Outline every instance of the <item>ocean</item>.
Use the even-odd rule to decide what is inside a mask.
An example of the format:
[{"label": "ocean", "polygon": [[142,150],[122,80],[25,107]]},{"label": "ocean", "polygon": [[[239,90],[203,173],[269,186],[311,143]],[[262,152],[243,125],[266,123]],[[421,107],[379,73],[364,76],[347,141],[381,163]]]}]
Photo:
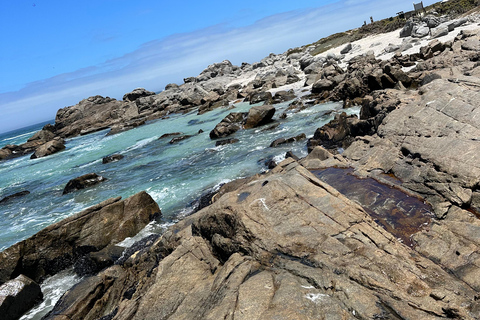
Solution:
[{"label": "ocean", "polygon": [[[359,108],[342,109],[342,103],[329,103],[314,106],[299,112],[287,111],[288,102],[275,105],[277,110],[274,118],[279,124],[275,129],[265,130],[269,126],[239,131],[232,136],[240,141],[236,143],[217,147],[209,137],[209,132],[230,112],[248,111],[251,106],[247,103],[236,104],[234,110],[218,109],[199,115],[194,112],[182,115],[172,115],[167,119],[152,121],[147,124],[119,134],[108,136],[108,130],[66,140],[66,150],[47,157],[31,160],[30,155],[0,162],[0,198],[28,189],[31,194],[0,204],[0,251],[52,224],[86,208],[112,197],[121,196],[125,198],[145,189],[159,205],[163,216],[161,220],[150,224],[135,238],[126,240],[123,245],[127,246],[137,239],[152,233],[157,233],[191,213],[191,203],[207,189],[235,179],[252,175],[266,170],[265,159],[283,160],[288,150],[300,157],[307,156],[306,140],[270,149],[269,144],[276,139],[292,137],[304,133],[311,138],[315,130],[333,119],[335,113],[345,111],[349,114],[358,114]],[[48,299],[39,308],[22,319],[37,319],[48,310],[68,287],[60,288],[62,283],[69,286],[78,278],[68,272],[47,281],[42,286]],[[70,179],[92,172],[104,176],[107,180],[97,186],[62,196],[63,187]],[[47,123],[43,123],[0,135],[0,144],[21,144]],[[159,139],[165,133],[180,132],[193,137],[170,145],[171,138]],[[122,154],[124,158],[117,162],[102,164],[102,157],[116,153]],[[288,113],[286,119],[277,119],[284,112]]]}]

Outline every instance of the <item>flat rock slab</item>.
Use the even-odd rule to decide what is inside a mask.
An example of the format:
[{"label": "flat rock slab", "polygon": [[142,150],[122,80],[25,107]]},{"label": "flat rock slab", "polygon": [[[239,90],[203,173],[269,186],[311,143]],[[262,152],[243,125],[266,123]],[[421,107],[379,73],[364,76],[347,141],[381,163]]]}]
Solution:
[{"label": "flat rock slab", "polygon": [[449,317],[472,319],[480,317],[480,302],[474,298],[479,293],[457,277],[398,241],[388,232],[376,224],[362,208],[316,177],[291,159],[287,159],[269,173],[241,184],[240,188],[222,196],[210,206],[187,218],[171,228],[149,248],[137,252],[122,265],[116,265],[89,279],[70,291],[47,319],[62,319],[66,313],[72,319],[95,319],[115,313],[115,319],[363,319],[438,319]]}]

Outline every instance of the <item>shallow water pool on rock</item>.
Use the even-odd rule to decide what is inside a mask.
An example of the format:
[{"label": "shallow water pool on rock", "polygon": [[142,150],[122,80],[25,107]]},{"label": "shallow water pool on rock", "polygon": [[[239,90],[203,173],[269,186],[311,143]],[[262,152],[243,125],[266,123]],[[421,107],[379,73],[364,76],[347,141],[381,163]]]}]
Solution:
[{"label": "shallow water pool on rock", "polygon": [[431,207],[423,201],[415,196],[409,195],[398,188],[384,184],[372,178],[360,178],[353,174],[353,169],[334,168],[333,167],[321,170],[312,170],[312,173],[316,175],[319,179],[329,184],[347,197],[361,205],[370,215],[376,222],[401,241],[412,248],[415,245],[411,236],[429,225],[431,220]]}]

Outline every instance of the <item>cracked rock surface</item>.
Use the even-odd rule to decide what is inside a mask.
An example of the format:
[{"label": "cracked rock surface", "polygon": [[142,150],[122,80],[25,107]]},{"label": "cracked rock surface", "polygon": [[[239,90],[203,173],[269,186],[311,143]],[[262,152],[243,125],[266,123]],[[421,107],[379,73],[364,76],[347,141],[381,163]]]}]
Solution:
[{"label": "cracked rock surface", "polygon": [[[454,268],[447,256],[435,262],[396,240],[392,235],[376,224],[362,208],[316,177],[292,159],[287,159],[268,174],[247,180],[239,188],[220,197],[211,205],[175,225],[151,246],[135,253],[125,262],[109,268],[95,276],[88,278],[69,291],[46,319],[62,319],[67,315],[72,319],[97,319],[103,317],[110,319],[430,319],[451,318],[474,319],[480,317],[480,305],[475,273],[472,265],[458,273],[450,273],[443,268]],[[457,217],[459,229],[465,216],[462,209],[449,217]],[[463,250],[460,255],[468,255],[468,250]]]}]

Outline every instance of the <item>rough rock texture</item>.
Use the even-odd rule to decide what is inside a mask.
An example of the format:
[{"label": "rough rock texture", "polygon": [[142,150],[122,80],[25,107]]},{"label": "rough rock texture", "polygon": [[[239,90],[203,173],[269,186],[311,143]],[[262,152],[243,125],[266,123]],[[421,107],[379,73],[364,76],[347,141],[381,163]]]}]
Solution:
[{"label": "rough rock texture", "polygon": [[98,96],[94,96],[81,101],[76,105],[58,110],[55,121],[56,136],[65,137],[71,137],[76,136],[82,133],[85,134],[105,129],[115,124],[122,122],[126,119],[131,119],[139,114],[137,106],[133,103],[128,103],[107,97]]},{"label": "rough rock texture", "polygon": [[106,180],[107,179],[94,173],[89,173],[71,180],[67,183],[63,191],[63,194],[66,194],[83,189],[91,187]]},{"label": "rough rock texture", "polygon": [[56,153],[65,149],[66,148],[64,144],[66,142],[62,139],[60,138],[56,138],[42,145],[36,149],[34,154],[30,158],[33,159],[44,157]]},{"label": "rough rock texture", "polygon": [[88,278],[69,291],[60,301],[47,319],[63,319],[67,314],[70,319],[95,319],[113,315],[113,319],[416,319],[432,319],[451,318],[474,319],[480,317],[480,304],[476,287],[470,285],[479,278],[470,270],[463,270],[467,276],[461,279],[400,242],[373,221],[361,207],[343,196],[289,158],[268,175],[264,175],[217,199],[213,204],[174,226],[151,246],[132,255],[124,264],[111,267],[96,276]]},{"label": "rough rock texture", "polygon": [[218,124],[216,126],[210,133],[210,138],[213,139],[222,138],[232,134],[241,129],[244,122],[248,113],[233,112],[228,115]]},{"label": "rough rock texture", "polygon": [[3,284],[0,288],[0,310],[1,318],[5,320],[14,320],[18,319],[27,311],[43,299],[43,297],[40,286],[35,282],[29,278],[23,275],[19,275],[18,277]]},{"label": "rough rock texture", "polygon": [[270,105],[261,105],[263,106],[258,106],[250,108],[245,121],[244,128],[248,129],[260,126],[271,122],[276,110],[274,106]]},{"label": "rough rock texture", "polygon": [[137,100],[138,98],[150,96],[155,94],[154,92],[148,91],[143,88],[139,88],[135,89],[131,92],[124,95],[123,98],[124,101],[132,102]]},{"label": "rough rock texture", "polygon": [[270,145],[270,147],[277,147],[277,146],[289,143],[293,143],[293,142],[302,140],[306,139],[306,135],[303,133],[294,137],[286,138],[279,138],[273,141]]},{"label": "rough rock texture", "polygon": [[138,233],[143,227],[160,214],[160,209],[153,199],[145,192],[141,192],[124,200],[120,200],[120,198],[110,199],[67,218],[44,229],[33,236],[14,245],[0,253],[0,283],[3,283],[21,274],[25,275],[38,282],[45,278],[72,265],[77,258],[90,252],[98,251],[108,246],[119,242]]},{"label": "rough rock texture", "polygon": [[[357,140],[346,150],[344,155],[358,163],[358,171],[369,171],[380,168],[385,172],[390,172],[403,181],[405,186],[421,194],[435,206],[443,206],[444,201],[467,208],[470,204],[473,192],[477,190],[480,179],[480,163],[477,158],[480,151],[480,109],[478,105],[480,94],[468,86],[439,79],[432,82],[421,88],[422,96],[412,94],[409,100],[402,98],[403,103],[386,116],[378,128],[378,135]],[[440,211],[447,212],[448,205]],[[468,81],[479,81],[473,78]]]},{"label": "rough rock texture", "polygon": [[103,164],[107,164],[109,163],[118,161],[124,158],[125,157],[121,154],[112,154],[114,155],[110,155],[103,158],[102,161]]}]

